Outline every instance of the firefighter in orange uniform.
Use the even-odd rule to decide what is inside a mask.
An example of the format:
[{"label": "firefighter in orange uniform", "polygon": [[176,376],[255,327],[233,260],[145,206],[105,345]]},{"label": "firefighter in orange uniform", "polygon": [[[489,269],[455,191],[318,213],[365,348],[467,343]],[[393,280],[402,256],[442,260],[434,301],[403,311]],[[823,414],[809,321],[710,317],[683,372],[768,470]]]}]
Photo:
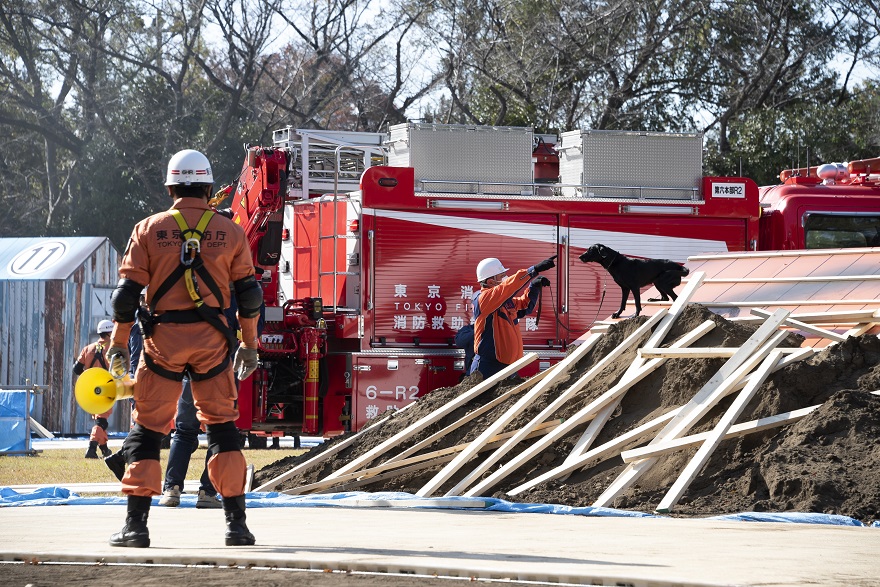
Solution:
[{"label": "firefighter in orange uniform", "polygon": [[[476,276],[481,285],[481,290],[475,293],[472,299],[475,319],[474,328],[474,357],[470,372],[480,371],[485,379],[497,373],[523,356],[523,342],[517,320],[532,312],[542,287],[551,284],[547,278],[538,276],[539,273],[555,267],[555,255],[527,269],[518,270],[513,276],[507,276],[508,269],[496,258],[484,258],[477,266]],[[532,280],[528,291],[517,296],[518,292],[528,284]]]},{"label": "firefighter in orange uniform", "polygon": [[[262,297],[261,285],[255,280],[251,253],[243,230],[231,220],[213,212],[207,203],[212,194],[213,176],[208,159],[199,151],[185,150],[173,155],[168,164],[166,187],[174,202],[169,210],[150,216],[135,226],[119,269],[120,279],[111,299],[115,324],[108,360],[127,360],[129,334],[137,314],[144,337],[143,350],[134,381],[134,424],[122,447],[127,465],[121,488],[128,497],[128,511],[124,528],[109,539],[112,546],[146,547],[150,544],[147,520],[152,497],[162,493],[162,473],[159,460],[161,441],[170,430],[185,376],[189,376],[198,419],[206,428],[211,456],[207,466],[211,482],[222,496],[227,527],[224,541],[227,546],[254,545],[255,539],[246,525],[244,488],[247,464],[239,446],[239,434],[234,423],[238,416],[236,387],[233,371],[243,380],[257,368],[257,325]],[[231,304],[230,282],[236,297],[242,339],[240,345],[221,311]],[[147,308],[139,310],[139,295],[148,285]]]},{"label": "firefighter in orange uniform", "polygon": [[[88,345],[82,349],[73,368],[74,375],[78,377],[87,369],[94,367],[107,368],[106,359],[104,355],[110,341],[113,324],[110,320],[101,320],[97,326],[97,333],[100,337],[99,341]],[[108,427],[108,418],[112,412],[112,408],[106,412],[92,416],[95,423],[90,433],[88,449],[83,458],[92,459],[98,459],[97,450],[99,447],[103,457],[113,454],[107,446],[108,438],[106,431]]]}]

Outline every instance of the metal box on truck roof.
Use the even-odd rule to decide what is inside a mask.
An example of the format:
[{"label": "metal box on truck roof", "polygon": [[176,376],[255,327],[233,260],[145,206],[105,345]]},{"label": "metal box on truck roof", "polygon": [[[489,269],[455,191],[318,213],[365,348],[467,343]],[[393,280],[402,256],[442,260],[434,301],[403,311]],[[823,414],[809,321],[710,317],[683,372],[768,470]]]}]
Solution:
[{"label": "metal box on truck roof", "polygon": [[558,148],[560,160],[560,181],[565,187],[562,191],[567,195],[581,195],[588,197],[630,198],[660,200],[699,200],[702,175],[702,133],[667,133],[632,131],[577,130],[563,133]]},{"label": "metal box on truck roof", "polygon": [[388,164],[397,167],[413,167],[415,171],[415,190],[431,193],[521,195],[523,191],[532,192],[533,174],[533,129],[526,127],[509,127],[410,123],[390,126]]}]

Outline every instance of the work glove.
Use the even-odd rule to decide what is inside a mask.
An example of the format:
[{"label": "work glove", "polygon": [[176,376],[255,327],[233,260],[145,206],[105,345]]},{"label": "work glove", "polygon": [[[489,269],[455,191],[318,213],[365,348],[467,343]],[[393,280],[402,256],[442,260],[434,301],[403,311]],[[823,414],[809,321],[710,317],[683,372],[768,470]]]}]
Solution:
[{"label": "work glove", "polygon": [[555,260],[558,255],[554,255],[534,265],[533,269],[535,274],[540,273],[546,271],[555,267]]},{"label": "work glove", "polygon": [[547,287],[552,284],[548,278],[542,276],[538,276],[532,280],[531,285],[532,288]]},{"label": "work glove", "polygon": [[130,353],[127,345],[114,345],[110,346],[106,353],[106,357],[109,370],[114,376],[126,374],[129,370],[130,362]]},{"label": "work glove", "polygon": [[237,379],[241,381],[247,378],[257,369],[258,363],[258,349],[254,349],[240,346],[234,355],[233,368]]}]

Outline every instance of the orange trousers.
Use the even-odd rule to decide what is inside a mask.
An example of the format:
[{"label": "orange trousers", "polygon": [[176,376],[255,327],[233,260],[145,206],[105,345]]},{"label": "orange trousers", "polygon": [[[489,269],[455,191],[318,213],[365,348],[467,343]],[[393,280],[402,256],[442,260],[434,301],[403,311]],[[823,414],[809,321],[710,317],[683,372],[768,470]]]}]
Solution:
[{"label": "orange trousers", "polygon": [[[181,372],[188,368],[197,374],[207,372],[225,360],[228,354],[228,345],[223,334],[206,322],[189,324],[157,324],[151,338],[144,339],[144,350],[158,366],[173,372]],[[170,433],[183,383],[159,375],[148,368],[142,355],[135,375],[133,420],[145,428],[165,434]],[[223,371],[210,379],[191,381],[192,393],[199,421],[204,425],[233,422],[238,418],[237,391],[231,362]],[[224,497],[232,497],[244,494],[247,462],[240,450],[217,453],[211,457],[207,466],[210,479],[217,491]],[[150,496],[162,494],[162,473],[159,461],[146,460],[130,463],[122,481],[122,492],[128,495]]]},{"label": "orange trousers", "polygon": [[105,430],[101,427],[96,424],[92,428],[90,433],[89,440],[96,442],[99,446],[106,445],[108,441],[108,436]]}]

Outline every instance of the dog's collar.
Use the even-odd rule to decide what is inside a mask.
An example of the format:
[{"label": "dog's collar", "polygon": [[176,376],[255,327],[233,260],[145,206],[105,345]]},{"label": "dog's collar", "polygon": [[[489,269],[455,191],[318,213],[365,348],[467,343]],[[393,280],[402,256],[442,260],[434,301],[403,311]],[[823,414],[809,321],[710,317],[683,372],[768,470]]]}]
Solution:
[{"label": "dog's collar", "polygon": [[615,254],[613,258],[609,261],[607,265],[605,265],[606,269],[611,267],[616,261],[619,257],[620,253],[612,249],[607,249],[613,251]]}]

